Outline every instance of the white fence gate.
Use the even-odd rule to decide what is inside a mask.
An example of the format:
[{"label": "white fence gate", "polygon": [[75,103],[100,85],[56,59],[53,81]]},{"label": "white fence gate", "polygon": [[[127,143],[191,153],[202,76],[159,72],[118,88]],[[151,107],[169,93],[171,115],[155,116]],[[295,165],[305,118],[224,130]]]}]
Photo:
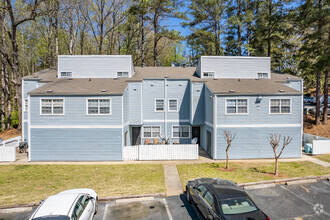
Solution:
[{"label": "white fence gate", "polygon": [[12,162],[16,161],[16,149],[18,146],[21,140],[21,136],[13,138],[3,141],[0,145],[0,162]]},{"label": "white fence gate", "polygon": [[186,144],[188,145],[180,144],[177,145],[145,145],[125,146],[123,149],[123,160],[197,160],[199,155],[198,150],[198,144]]},{"label": "white fence gate", "polygon": [[303,136],[303,144],[308,143],[312,143],[312,154],[325,154],[330,153],[330,139],[328,138],[317,136],[309,134],[304,133]]}]

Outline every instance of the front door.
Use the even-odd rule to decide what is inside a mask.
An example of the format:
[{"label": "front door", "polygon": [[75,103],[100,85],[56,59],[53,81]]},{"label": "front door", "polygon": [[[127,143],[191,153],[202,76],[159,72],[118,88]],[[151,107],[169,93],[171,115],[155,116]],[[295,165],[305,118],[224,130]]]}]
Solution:
[{"label": "front door", "polygon": [[211,156],[211,132],[207,130],[207,151]]},{"label": "front door", "polygon": [[198,139],[197,144],[201,143],[200,142],[200,127],[192,127],[192,138],[193,138],[197,137]]},{"label": "front door", "polygon": [[132,127],[132,141],[131,145],[140,145],[141,143],[141,127]]}]

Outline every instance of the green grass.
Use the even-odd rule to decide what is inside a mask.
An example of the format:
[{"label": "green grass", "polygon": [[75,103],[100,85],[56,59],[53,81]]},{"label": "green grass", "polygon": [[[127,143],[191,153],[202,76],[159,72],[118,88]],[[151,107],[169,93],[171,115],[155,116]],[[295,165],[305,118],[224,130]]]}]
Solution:
[{"label": "green grass", "polygon": [[[275,179],[274,172],[274,163],[245,163],[231,162],[229,167],[234,169],[231,171],[225,171],[225,163],[199,164],[191,164],[177,165],[178,170],[183,188],[184,188],[187,181],[195,178],[204,177],[215,177],[223,179],[228,179],[238,183],[243,183],[259,181],[270,180]],[[310,162],[305,161],[303,162],[279,162],[279,172],[280,174],[278,178],[285,178],[315,175],[315,176],[322,175],[330,174],[330,169],[315,164]]]},{"label": "green grass", "polygon": [[321,155],[315,156],[315,158],[320,160],[325,161],[329,163],[330,163],[330,154],[324,154],[326,155]]},{"label": "green grass", "polygon": [[21,204],[39,202],[48,196],[66,190],[74,188],[92,188],[98,193],[99,197],[156,193],[165,193],[164,174],[163,165],[151,165],[146,165],[16,165],[0,166],[0,205]]}]

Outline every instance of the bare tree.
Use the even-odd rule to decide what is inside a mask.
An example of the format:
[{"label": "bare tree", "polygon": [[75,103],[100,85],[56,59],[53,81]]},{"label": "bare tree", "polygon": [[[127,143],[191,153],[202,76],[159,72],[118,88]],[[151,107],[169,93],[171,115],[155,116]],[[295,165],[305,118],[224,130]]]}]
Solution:
[{"label": "bare tree", "polygon": [[224,139],[225,139],[227,143],[226,152],[226,169],[229,169],[229,157],[228,153],[230,146],[231,148],[231,143],[234,139],[236,135],[237,134],[232,134],[230,130],[227,131],[226,129],[224,132]]},{"label": "bare tree", "polygon": [[282,153],[285,148],[292,140],[293,139],[289,137],[290,136],[286,137],[284,135],[283,140],[283,145],[281,150],[279,154],[276,153],[276,151],[279,145],[280,145],[281,135],[274,134],[270,134],[269,138],[268,136],[267,138],[273,150],[275,159],[275,176],[278,176],[278,160],[280,157]]}]

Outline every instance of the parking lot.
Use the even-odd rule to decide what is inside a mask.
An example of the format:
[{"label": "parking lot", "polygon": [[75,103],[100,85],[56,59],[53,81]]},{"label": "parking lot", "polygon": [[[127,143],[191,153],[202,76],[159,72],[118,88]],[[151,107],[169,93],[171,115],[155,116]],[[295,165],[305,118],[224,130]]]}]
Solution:
[{"label": "parking lot", "polygon": [[[258,206],[272,219],[330,219],[330,181],[324,180],[320,180],[316,183],[286,186],[288,185],[278,185],[274,188],[269,188],[248,190],[249,194]],[[99,203],[99,211],[94,218],[96,220],[104,220],[108,219],[119,220],[123,219],[127,220],[132,219],[178,219],[183,220],[196,219],[200,219],[196,209],[188,203],[184,194],[163,198],[154,198],[150,197],[136,200],[121,200]],[[32,210],[7,213],[0,212],[0,220],[7,220],[26,219],[34,211]]]}]

